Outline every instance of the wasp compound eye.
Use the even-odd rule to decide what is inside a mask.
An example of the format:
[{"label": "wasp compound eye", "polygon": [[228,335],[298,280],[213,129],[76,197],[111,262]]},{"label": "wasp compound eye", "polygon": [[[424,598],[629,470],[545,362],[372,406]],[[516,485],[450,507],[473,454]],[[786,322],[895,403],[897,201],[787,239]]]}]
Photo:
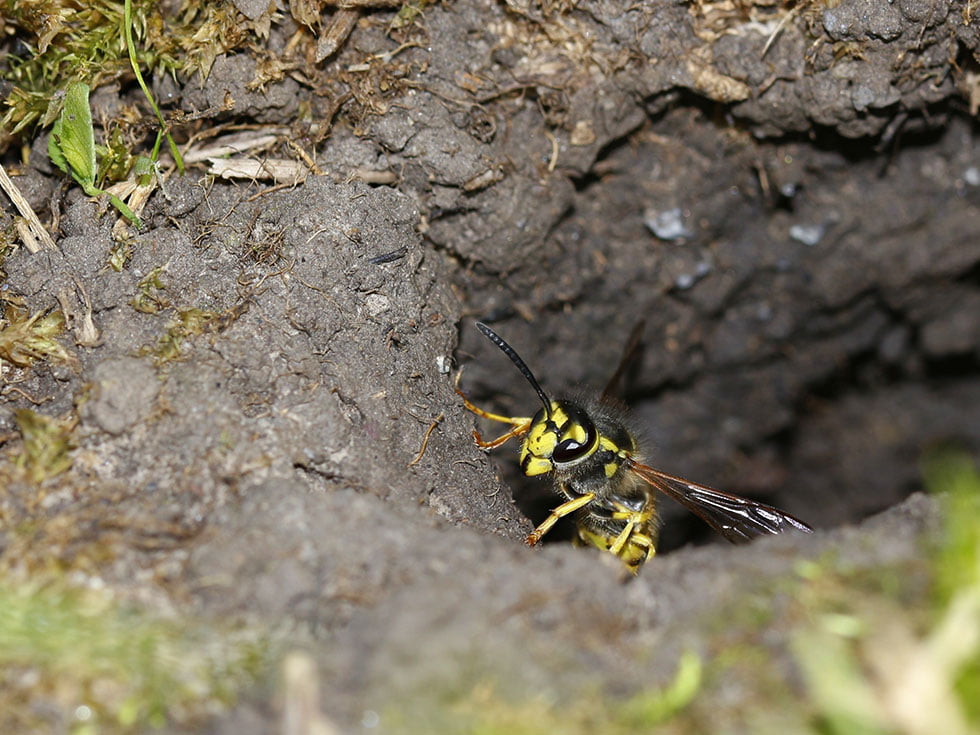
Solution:
[{"label": "wasp compound eye", "polygon": [[571,438],[563,441],[556,446],[552,455],[553,461],[560,464],[574,461],[582,457],[589,449],[588,445],[580,444]]},{"label": "wasp compound eye", "polygon": [[580,459],[594,451],[597,438],[596,428],[591,421],[584,421],[579,424],[585,431],[584,441],[578,441],[573,438],[564,439],[555,446],[551,458],[556,464],[564,464],[574,462]]}]

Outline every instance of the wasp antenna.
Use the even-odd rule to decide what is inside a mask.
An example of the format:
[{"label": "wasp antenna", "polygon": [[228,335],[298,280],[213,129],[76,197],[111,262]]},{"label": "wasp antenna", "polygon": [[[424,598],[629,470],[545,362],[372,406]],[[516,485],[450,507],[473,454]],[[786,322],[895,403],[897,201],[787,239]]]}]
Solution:
[{"label": "wasp antenna", "polygon": [[551,402],[526,364],[513,348],[487,325],[481,322],[476,322],[476,327],[500,349],[511,360],[534,389],[544,405],[547,416],[551,416]]}]

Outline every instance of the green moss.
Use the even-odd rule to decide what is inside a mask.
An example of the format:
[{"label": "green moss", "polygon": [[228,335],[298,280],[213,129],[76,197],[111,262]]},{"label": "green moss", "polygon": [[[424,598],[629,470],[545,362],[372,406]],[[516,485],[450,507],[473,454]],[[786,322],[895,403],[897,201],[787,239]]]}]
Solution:
[{"label": "green moss", "polygon": [[924,474],[927,486],[933,492],[941,493],[944,506],[944,532],[936,558],[936,581],[935,590],[937,625],[933,633],[937,655],[941,656],[965,719],[971,727],[980,730],[980,473],[971,458],[962,452],[943,451],[929,456],[924,463]]},{"label": "green moss", "polygon": [[695,654],[688,652],[680,657],[675,678],[671,684],[663,689],[642,691],[628,700],[616,710],[617,718],[626,728],[626,732],[634,732],[639,729],[648,728],[669,720],[682,711],[693,701],[701,688],[702,683],[703,667],[700,658]]},{"label": "green moss", "polygon": [[[124,240],[119,242],[115,242],[110,250],[107,264],[116,272],[120,272],[126,268],[134,253],[134,249],[132,240]],[[139,311],[143,310],[136,306],[136,300],[143,295],[141,290],[139,295],[135,297],[133,305]]]},{"label": "green moss", "polygon": [[980,722],[980,658],[974,658],[973,662],[967,662],[959,672],[954,683],[955,689],[969,721],[976,728]]},{"label": "green moss", "polygon": [[128,24],[124,0],[99,0],[93,3],[74,0],[0,0],[0,11],[6,38],[18,38],[23,54],[8,54],[0,64],[0,71],[11,86],[4,101],[6,107],[0,120],[0,150],[36,123],[50,125],[60,112],[58,93],[74,81],[84,81],[95,89],[107,80],[134,79],[134,74],[122,29],[126,28],[138,49],[138,62],[143,68],[158,73],[207,74],[216,57],[257,38],[265,30],[261,22],[252,23],[239,14],[229,2],[185,0],[176,14],[153,0],[133,0]]},{"label": "green moss", "polygon": [[58,419],[43,415],[26,408],[15,410],[14,417],[23,441],[20,451],[15,458],[16,465],[23,470],[31,481],[38,483],[67,471],[73,465],[70,453],[72,446],[71,434],[77,423],[74,418]]},{"label": "green moss", "polygon": [[939,605],[947,605],[964,590],[980,587],[980,476],[974,463],[967,455],[953,451],[941,451],[927,457],[924,462],[923,472],[927,486],[931,492],[940,495],[944,506],[944,531],[936,559],[936,594]]},{"label": "green moss", "polygon": [[5,60],[4,76],[13,86],[6,99],[7,108],[0,122],[0,126],[15,135],[39,120],[49,125],[55,117],[47,113],[56,91],[65,87],[68,81],[80,79],[97,80],[111,78],[125,70],[124,45],[119,31],[123,15],[123,3],[105,2],[82,3],[63,0],[3,0],[2,12],[8,28],[20,34],[25,52],[20,56],[10,55]]},{"label": "green moss", "polygon": [[216,312],[195,308],[180,309],[176,318],[170,322],[166,332],[158,341],[155,347],[148,350],[158,363],[168,362],[179,358],[182,353],[182,344],[186,338],[199,335],[209,330],[210,326],[218,320],[219,316]]},{"label": "green moss", "polygon": [[152,270],[139,281],[137,288],[137,293],[131,302],[134,309],[142,313],[154,314],[169,306],[170,302],[164,292],[168,286],[164,278],[167,266],[160,266]]},{"label": "green moss", "polygon": [[5,306],[3,315],[0,319],[0,361],[6,361],[18,367],[27,367],[39,360],[50,360],[55,362],[71,364],[74,360],[56,338],[64,332],[65,326],[64,317],[60,311],[40,312],[30,316],[28,311],[18,305],[8,302]]},{"label": "green moss", "polygon": [[192,307],[178,309],[176,317],[169,322],[166,332],[153,347],[145,347],[141,349],[140,354],[152,356],[159,364],[181,358],[183,344],[186,339],[208,333],[214,334],[222,332],[237,320],[247,307],[244,302],[222,312],[218,312]]},{"label": "green moss", "polygon": [[645,688],[627,699],[611,697],[598,690],[579,692],[567,702],[558,702],[544,695],[520,699],[501,694],[494,685],[487,682],[479,683],[458,694],[448,696],[440,706],[420,712],[416,703],[402,707],[392,706],[380,717],[386,731],[400,733],[445,732],[466,732],[475,735],[536,735],[540,733],[552,733],[556,735],[575,735],[601,732],[605,735],[628,735],[639,732],[648,732],[677,716],[695,699],[701,687],[703,667],[700,657],[689,652],[679,658],[675,678],[663,688]]},{"label": "green moss", "polygon": [[793,637],[793,651],[807,685],[813,711],[813,729],[827,735],[868,735],[887,732],[887,719],[876,699],[877,693],[862,668],[862,664],[853,644],[855,632],[864,625],[858,618],[848,617],[847,632],[841,624],[844,619],[828,616],[820,621],[821,625],[811,626],[800,631]]},{"label": "green moss", "polygon": [[[829,734],[914,732],[971,733],[980,730],[980,559],[980,476],[966,455],[943,453],[928,457],[924,474],[927,488],[939,494],[943,508],[943,533],[934,551],[925,553],[921,571],[889,568],[874,582],[815,564],[805,571],[800,605],[807,622],[793,633],[792,649],[803,676],[814,730]],[[931,589],[914,581],[918,575],[932,580]]]},{"label": "green moss", "polygon": [[252,683],[266,664],[269,654],[268,641],[253,632],[221,630],[198,623],[160,619],[139,608],[122,605],[104,594],[61,587],[16,586],[0,582],[0,732],[48,732],[52,716],[69,724],[69,731],[77,733],[133,733],[168,724],[185,726],[232,703],[238,691]]}]

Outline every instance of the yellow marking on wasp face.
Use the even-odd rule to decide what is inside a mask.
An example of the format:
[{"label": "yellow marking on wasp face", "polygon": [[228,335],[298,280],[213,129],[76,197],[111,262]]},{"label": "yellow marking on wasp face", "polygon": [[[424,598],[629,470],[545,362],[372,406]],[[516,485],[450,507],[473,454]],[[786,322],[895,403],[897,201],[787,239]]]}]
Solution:
[{"label": "yellow marking on wasp face", "polygon": [[521,447],[520,454],[520,465],[527,476],[534,476],[549,473],[553,468],[553,464],[550,458],[559,440],[557,434],[549,427],[545,421],[540,421],[532,425]]},{"label": "yellow marking on wasp face", "polygon": [[620,448],[613,442],[604,435],[599,438],[600,449],[609,450],[615,452],[619,452]]},{"label": "yellow marking on wasp face", "polygon": [[522,449],[522,453],[529,453],[537,457],[550,457],[559,441],[557,433],[544,422],[539,422],[531,426]]},{"label": "yellow marking on wasp face", "polygon": [[619,446],[610,439],[604,435],[599,438],[599,449],[608,450],[614,452],[621,458],[629,457],[631,453],[630,451]]},{"label": "yellow marking on wasp face", "polygon": [[603,465],[606,478],[612,478],[620,468],[623,460],[629,457],[630,453],[626,450],[621,448],[608,438],[604,436],[600,436],[599,441],[599,449],[606,450],[615,453],[615,458],[610,462]]},{"label": "yellow marking on wasp face", "polygon": [[522,453],[522,465],[524,472],[527,476],[536,476],[549,473],[554,469],[554,464],[550,459],[544,458],[533,457],[525,463],[523,461],[523,451]]},{"label": "yellow marking on wasp face", "polygon": [[[560,439],[549,420],[549,416],[544,416],[533,423],[520,449],[520,464],[527,476],[535,476],[548,473],[553,470],[554,465],[550,458]],[[560,426],[568,420],[567,414],[553,401],[550,407],[551,411],[550,418],[554,425]]]},{"label": "yellow marking on wasp face", "polygon": [[561,441],[568,439],[571,439],[579,444],[583,444],[588,439],[588,434],[584,427],[580,424],[572,424],[560,437]]}]

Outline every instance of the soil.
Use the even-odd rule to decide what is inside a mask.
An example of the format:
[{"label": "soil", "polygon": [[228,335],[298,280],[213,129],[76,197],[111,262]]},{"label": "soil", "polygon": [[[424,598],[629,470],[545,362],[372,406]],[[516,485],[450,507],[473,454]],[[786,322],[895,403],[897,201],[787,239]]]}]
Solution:
[{"label": "soil", "polygon": [[[256,88],[257,61],[246,53],[219,58],[207,79],[155,82],[171,110],[212,110],[234,100],[212,123],[282,125],[322,172],[292,186],[216,178],[198,168],[169,178],[147,204],[121,270],[109,268],[115,217],[75,188],[64,195],[38,141],[17,186],[41,214],[58,221],[57,249],[7,257],[1,288],[36,311],[62,306],[74,328],[73,365],[6,369],[0,433],[16,449],[15,410],[78,416],[71,469],[42,487],[20,480],[4,490],[0,549],[10,567],[54,559],[136,599],[194,615],[246,620],[284,629],[319,665],[321,709],[346,733],[392,702],[412,702],[450,684],[464,689],[492,675],[507,690],[557,698],[593,685],[619,694],[670,680],[681,649],[705,646],[698,621],[832,548],[859,567],[912,559],[935,511],[920,488],[918,461],[927,448],[952,443],[980,455],[980,154],[974,120],[980,27],[964,3],[842,1],[836,7],[595,1],[564,8],[463,0],[430,7],[398,40],[387,33],[395,11],[366,9],[339,53],[320,64],[321,84],[286,76]],[[567,533],[533,551],[520,542],[556,502],[546,483],[520,478],[512,442],[489,457],[471,442],[474,419],[454,392],[454,377],[475,403],[511,416],[534,412],[537,398],[509,361],[471,325],[486,320],[520,352],[548,393],[604,386],[634,326],[642,322],[642,349],[621,391],[657,467],[784,508],[817,528],[813,537],[785,536],[736,549],[709,541],[698,521],[664,501],[661,553],[628,585],[607,556],[567,544]],[[259,691],[208,725],[212,732],[267,732],[279,716],[273,699]],[[96,119],[111,116],[128,89],[92,95]],[[297,31],[289,17],[272,26],[272,48]],[[25,541],[9,529],[30,519],[37,531]],[[89,308],[99,339],[79,337]]]}]

